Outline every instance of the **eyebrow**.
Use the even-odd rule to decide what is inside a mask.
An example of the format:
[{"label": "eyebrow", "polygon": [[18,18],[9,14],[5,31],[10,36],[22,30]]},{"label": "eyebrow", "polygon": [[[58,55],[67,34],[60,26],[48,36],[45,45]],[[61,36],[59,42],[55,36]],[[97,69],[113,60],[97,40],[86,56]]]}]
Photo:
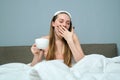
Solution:
[{"label": "eyebrow", "polygon": [[[70,20],[67,20],[67,22],[70,22]],[[59,18],[61,19],[58,20],[65,20],[63,19]]]}]

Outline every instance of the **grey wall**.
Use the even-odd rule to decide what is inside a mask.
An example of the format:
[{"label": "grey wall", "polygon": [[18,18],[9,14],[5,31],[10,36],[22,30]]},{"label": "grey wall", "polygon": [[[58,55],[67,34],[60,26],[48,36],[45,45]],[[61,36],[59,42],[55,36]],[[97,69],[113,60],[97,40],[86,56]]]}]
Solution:
[{"label": "grey wall", "polygon": [[66,10],[70,12],[72,16],[73,24],[75,27],[75,31],[78,35],[79,39],[80,39],[81,43],[117,43],[119,54],[120,55],[120,9],[120,0],[70,0],[72,1],[64,0],[0,0],[0,46],[12,46],[27,45],[31,45],[34,43],[34,39],[40,37],[49,33],[49,27],[50,21],[54,13],[55,12],[59,10]]}]

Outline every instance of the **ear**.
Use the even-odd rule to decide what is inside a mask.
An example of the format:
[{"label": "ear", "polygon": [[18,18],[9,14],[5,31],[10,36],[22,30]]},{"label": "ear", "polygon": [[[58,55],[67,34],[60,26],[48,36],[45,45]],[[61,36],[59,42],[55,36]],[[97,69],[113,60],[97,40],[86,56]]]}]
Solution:
[{"label": "ear", "polygon": [[55,27],[55,22],[52,22],[52,26]]}]

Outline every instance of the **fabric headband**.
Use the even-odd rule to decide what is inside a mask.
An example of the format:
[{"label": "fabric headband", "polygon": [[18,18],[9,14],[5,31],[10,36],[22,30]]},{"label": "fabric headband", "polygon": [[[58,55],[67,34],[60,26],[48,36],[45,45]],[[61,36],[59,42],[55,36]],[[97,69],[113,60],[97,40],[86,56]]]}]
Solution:
[{"label": "fabric headband", "polygon": [[71,18],[72,18],[70,13],[66,11],[58,11],[54,13],[54,16],[58,15],[58,14],[63,12],[67,13],[70,17]]}]

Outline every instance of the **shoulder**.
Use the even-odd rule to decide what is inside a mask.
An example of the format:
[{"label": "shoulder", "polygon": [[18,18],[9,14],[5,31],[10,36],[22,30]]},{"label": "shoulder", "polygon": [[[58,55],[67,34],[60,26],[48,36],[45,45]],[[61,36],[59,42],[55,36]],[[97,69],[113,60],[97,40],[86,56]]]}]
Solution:
[{"label": "shoulder", "polygon": [[39,37],[42,38],[49,39],[49,35],[45,36]]}]

